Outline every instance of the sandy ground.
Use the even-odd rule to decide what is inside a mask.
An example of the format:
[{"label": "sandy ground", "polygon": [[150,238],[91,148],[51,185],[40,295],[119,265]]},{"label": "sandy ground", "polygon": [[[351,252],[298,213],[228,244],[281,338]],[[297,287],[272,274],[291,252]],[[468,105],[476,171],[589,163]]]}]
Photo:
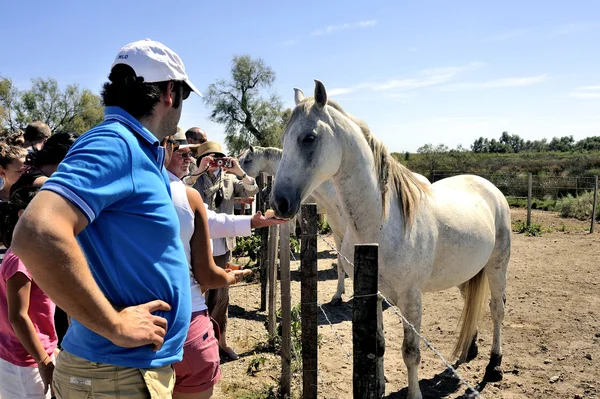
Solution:
[{"label": "sandy ground", "polygon": [[[513,248],[508,278],[506,313],[503,332],[503,358],[504,381],[480,386],[484,398],[600,398],[600,264],[598,253],[600,246],[600,234],[588,235],[589,223],[560,218],[554,213],[534,211],[532,219],[546,229],[552,229],[541,237],[527,237],[521,234],[513,234]],[[223,361],[222,378],[215,390],[216,398],[266,398],[267,387],[277,385],[280,373],[280,361],[277,354],[261,351],[267,339],[265,327],[266,313],[258,311],[260,295],[258,284],[231,289],[230,323],[228,336],[231,344],[242,355],[238,361]],[[352,398],[352,361],[347,358],[345,351],[351,354],[352,280],[346,279],[346,294],[341,305],[328,305],[336,286],[335,254],[320,238],[319,243],[319,299],[341,339],[341,345],[323,316],[318,319],[322,345],[319,350],[319,398]],[[422,333],[448,358],[456,341],[456,328],[462,305],[458,289],[423,294]],[[406,370],[401,356],[402,332],[400,320],[390,308],[383,311],[386,341],[385,368],[387,398],[405,398],[407,385]],[[421,345],[422,360],[420,374],[421,388],[425,398],[461,398],[466,390],[449,374],[435,354]],[[481,322],[479,338],[480,354],[474,361],[458,366],[459,373],[473,384],[480,384],[488,361],[491,342],[491,320],[487,309]],[[299,262],[292,262],[292,302],[298,305],[300,296]],[[298,369],[293,380],[293,397],[300,397],[300,373]],[[513,221],[525,219],[525,211],[513,209]],[[252,376],[247,373],[248,365],[264,360]]]}]

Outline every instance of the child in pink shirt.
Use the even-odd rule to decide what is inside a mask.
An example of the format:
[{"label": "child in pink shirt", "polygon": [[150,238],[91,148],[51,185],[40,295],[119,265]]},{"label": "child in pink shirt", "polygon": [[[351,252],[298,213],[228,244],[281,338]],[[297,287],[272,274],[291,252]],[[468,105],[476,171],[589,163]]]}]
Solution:
[{"label": "child in pink shirt", "polygon": [[55,305],[37,285],[22,262],[12,252],[9,247],[12,240],[12,233],[20,215],[40,188],[25,187],[14,193],[9,202],[0,204],[0,236],[8,249],[0,268],[0,396],[4,398],[50,398],[53,369],[53,354],[58,342],[54,324]]}]

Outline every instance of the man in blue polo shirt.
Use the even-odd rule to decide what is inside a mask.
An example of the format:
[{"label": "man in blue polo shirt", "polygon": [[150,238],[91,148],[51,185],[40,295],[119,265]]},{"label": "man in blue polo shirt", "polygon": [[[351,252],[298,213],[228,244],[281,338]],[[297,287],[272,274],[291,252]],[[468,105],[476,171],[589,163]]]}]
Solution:
[{"label": "man in blue polo shirt", "polygon": [[74,144],[54,175],[50,178],[22,216],[14,234],[13,251],[27,266],[37,283],[53,301],[72,317],[72,323],[63,341],[63,352],[58,356],[53,385],[57,397],[89,397],[102,395],[125,398],[170,397],[174,381],[171,364],[181,360],[191,312],[188,267],[179,234],[178,218],[170,198],[169,181],[164,165],[165,150],[158,142],[176,132],[183,102],[192,91],[200,94],[188,79],[182,62],[177,54],[159,42],[144,40],[124,46],[117,56],[101,93],[106,106],[104,122],[82,135]]}]

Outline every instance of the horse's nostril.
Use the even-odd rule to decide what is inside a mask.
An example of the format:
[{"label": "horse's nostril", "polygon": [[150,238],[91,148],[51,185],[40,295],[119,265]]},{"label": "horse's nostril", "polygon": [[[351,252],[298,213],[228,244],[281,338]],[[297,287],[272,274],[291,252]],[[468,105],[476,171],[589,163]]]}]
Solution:
[{"label": "horse's nostril", "polygon": [[274,207],[277,212],[281,215],[284,215],[288,213],[290,204],[287,198],[285,197],[276,197],[274,200]]}]

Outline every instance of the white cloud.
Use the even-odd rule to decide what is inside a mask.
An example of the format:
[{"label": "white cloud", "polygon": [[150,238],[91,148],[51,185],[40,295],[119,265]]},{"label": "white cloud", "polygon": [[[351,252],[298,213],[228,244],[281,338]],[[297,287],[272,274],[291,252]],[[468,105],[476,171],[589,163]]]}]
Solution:
[{"label": "white cloud", "polygon": [[478,62],[474,62],[461,66],[430,68],[420,71],[416,77],[401,79],[392,79],[381,82],[365,82],[347,87],[335,88],[328,91],[331,95],[335,95],[339,96],[361,90],[383,91],[400,90],[407,90],[420,88],[434,86],[446,83],[453,79],[457,74],[464,72],[480,68],[485,64]]},{"label": "white cloud", "polygon": [[600,86],[586,86],[584,87],[576,88],[569,93],[569,96],[576,98],[587,99],[600,99]]},{"label": "white cloud", "polygon": [[515,78],[506,78],[477,83],[471,82],[453,84],[442,87],[443,90],[454,90],[477,89],[485,89],[507,87],[513,87],[528,86],[544,82],[548,80],[548,76],[545,74],[536,76]]},{"label": "white cloud", "polygon": [[347,23],[339,25],[330,25],[325,28],[315,30],[311,34],[311,36],[317,36],[329,34],[336,31],[345,30],[365,28],[375,26],[377,22],[376,20],[364,20],[366,21],[361,21],[357,23]]},{"label": "white cloud", "polygon": [[297,40],[291,39],[293,40],[287,40],[283,42],[283,45],[286,46],[292,46],[297,44],[298,42],[298,40]]}]

